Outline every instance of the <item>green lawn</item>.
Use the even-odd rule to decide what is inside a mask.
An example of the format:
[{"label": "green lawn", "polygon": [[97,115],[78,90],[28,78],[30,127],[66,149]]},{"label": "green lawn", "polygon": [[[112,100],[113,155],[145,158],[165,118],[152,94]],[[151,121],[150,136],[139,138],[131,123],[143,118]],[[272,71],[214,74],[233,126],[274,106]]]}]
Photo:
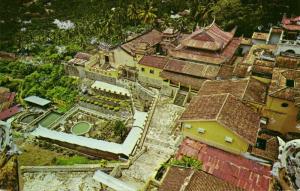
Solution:
[{"label": "green lawn", "polygon": [[44,127],[47,127],[48,128],[52,122],[53,122],[61,116],[62,115],[54,112],[52,112],[49,114],[39,122],[40,125]]},{"label": "green lawn", "polygon": [[90,130],[91,126],[89,123],[85,122],[79,122],[73,126],[72,129],[72,133],[76,135],[81,135],[86,133]]}]

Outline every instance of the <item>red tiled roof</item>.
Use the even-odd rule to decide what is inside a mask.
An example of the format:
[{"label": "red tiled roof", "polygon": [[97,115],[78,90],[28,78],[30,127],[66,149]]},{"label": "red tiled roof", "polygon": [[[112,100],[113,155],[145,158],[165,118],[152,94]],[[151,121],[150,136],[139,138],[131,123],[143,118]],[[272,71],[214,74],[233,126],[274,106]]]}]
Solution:
[{"label": "red tiled roof", "polygon": [[168,54],[176,58],[180,58],[188,60],[192,60],[206,63],[217,64],[221,64],[227,62],[229,62],[232,58],[236,50],[239,46],[241,41],[241,38],[233,38],[225,48],[220,52],[214,51],[207,51],[198,49],[198,50],[193,49],[180,45],[177,48],[168,50]]},{"label": "red tiled roof", "polygon": [[164,70],[178,73],[185,74],[193,76],[211,79],[215,78],[217,76],[219,69],[219,67],[217,66],[204,64],[196,63],[185,61],[174,59],[170,59],[170,60],[166,65],[164,69]]},{"label": "red tiled roof", "polygon": [[163,179],[163,183],[162,184],[159,188],[159,191],[180,191],[181,187],[184,183],[186,178],[190,176],[193,171],[192,169],[186,169],[175,167],[173,167],[168,169],[166,177]]},{"label": "red tiled roof", "polygon": [[199,96],[216,94],[229,93],[240,99],[259,103],[265,103],[267,94],[267,91],[268,85],[259,81],[254,78],[248,78],[250,79],[232,80],[216,80],[210,81],[208,80],[204,82],[198,93]]},{"label": "red tiled roof", "polygon": [[162,33],[154,29],[154,30],[151,31],[146,33],[146,34],[141,35],[127,42],[120,46],[125,50],[125,51],[132,55],[135,55],[135,52],[137,47],[139,43],[147,43],[151,48],[162,41]]},{"label": "red tiled roof", "polygon": [[229,129],[236,134],[251,144],[254,145],[256,141],[257,133],[260,123],[260,118],[259,114],[255,112],[252,108],[246,105],[242,102],[230,94],[213,94],[215,95],[201,96],[197,96],[193,97],[193,98],[188,106],[181,116],[180,121],[200,120],[211,120],[216,121],[224,127]]},{"label": "red tiled roof", "polygon": [[214,23],[208,27],[203,29],[197,30],[190,35],[186,38],[181,41],[181,44],[184,46],[196,48],[216,51],[222,49],[227,46],[227,45],[232,39],[234,35],[234,33],[222,31],[224,30],[220,29],[221,28]]},{"label": "red tiled roof", "polygon": [[89,60],[92,55],[86,53],[80,52],[79,52],[73,57],[75,58],[84,60],[89,61]]},{"label": "red tiled roof", "polygon": [[176,84],[180,83],[180,84],[185,86],[187,87],[191,86],[193,89],[197,89],[198,91],[202,85],[202,83],[206,80],[189,76],[182,74],[166,71],[162,71],[159,76],[165,79],[169,79],[172,83]]},{"label": "red tiled roof", "polygon": [[195,158],[202,162],[202,170],[208,173],[232,184],[248,191],[265,191],[269,190],[269,187],[272,180],[270,171],[272,170],[270,166],[263,165],[251,160],[247,159],[240,155],[237,155],[223,151],[194,140],[186,138],[182,143],[176,155],[176,158],[180,159],[183,155]]},{"label": "red tiled roof", "polygon": [[285,56],[277,56],[276,59],[276,66],[282,68],[296,69],[300,63],[300,58]]},{"label": "red tiled roof", "polygon": [[277,138],[277,137],[272,136],[265,134],[261,135],[260,135],[257,137],[266,140],[266,147],[264,150],[259,148],[253,147],[251,153],[253,155],[255,155],[262,158],[273,161],[276,161],[278,157],[279,152],[278,150],[279,144]]},{"label": "red tiled roof", "polygon": [[205,191],[203,190],[210,191],[241,191],[242,189],[235,186],[229,183],[209,174],[203,171],[194,170],[189,168],[171,167],[170,167],[167,172],[166,176],[163,180],[162,184],[159,189],[159,191],[182,191],[180,190],[189,191]]},{"label": "red tiled roof", "polygon": [[9,118],[10,117],[11,117],[17,113],[21,111],[20,110],[19,106],[14,106],[1,112],[0,113],[0,120],[4,120]]},{"label": "red tiled roof", "polygon": [[145,55],[147,56],[143,56],[143,57],[139,62],[139,64],[152,67],[162,69],[164,68],[168,61],[168,58],[167,57],[159,56],[150,55],[152,56]]},{"label": "red tiled roof", "polygon": [[296,31],[300,30],[300,23],[299,25],[300,20],[300,16],[292,18],[287,18],[284,16],[282,20],[282,24],[283,28],[287,29],[288,30],[294,30],[292,31],[296,30]]},{"label": "red tiled roof", "polygon": [[217,76],[222,79],[231,79],[233,74],[234,67],[230,65],[222,64],[220,68],[219,72]]},{"label": "red tiled roof", "polygon": [[3,102],[7,102],[12,103],[15,97],[16,93],[14,92],[7,92],[1,95],[0,96],[0,104],[5,103]]},{"label": "red tiled roof", "polygon": [[[288,69],[286,69],[274,68],[271,83],[269,89],[269,94],[270,96],[290,101],[294,101],[294,99],[297,93],[297,89],[300,88],[300,70]],[[287,83],[287,80],[294,80],[294,87],[288,87],[286,83]]]}]

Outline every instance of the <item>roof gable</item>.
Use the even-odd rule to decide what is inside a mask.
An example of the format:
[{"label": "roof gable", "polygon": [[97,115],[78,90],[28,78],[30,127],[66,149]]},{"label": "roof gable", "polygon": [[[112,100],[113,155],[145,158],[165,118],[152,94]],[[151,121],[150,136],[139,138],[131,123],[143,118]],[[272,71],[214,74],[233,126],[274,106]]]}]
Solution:
[{"label": "roof gable", "polygon": [[234,33],[228,32],[223,31],[219,26],[214,23],[209,26],[205,28],[198,30],[197,30],[190,35],[186,38],[181,41],[181,44],[184,46],[202,49],[216,51],[225,48],[227,45],[232,39],[234,35]]},{"label": "roof gable", "polygon": [[260,115],[251,108],[232,95],[230,94],[214,94],[212,95],[202,96],[198,96],[194,97],[187,108],[182,115],[180,119],[182,121],[210,121],[208,120],[216,121],[242,138],[251,144],[255,143],[260,122]]},{"label": "roof gable", "polygon": [[259,128],[260,122],[260,116],[251,108],[247,106],[232,95],[229,95],[226,100],[217,118],[217,121],[224,126],[229,129],[240,137],[246,140],[251,144],[254,145],[256,141],[257,133]]},{"label": "roof gable", "polygon": [[140,44],[146,44],[150,46],[148,47],[152,47],[157,44],[161,42],[162,40],[162,33],[154,29],[148,32],[130,40],[129,41],[124,43],[121,47],[123,49],[130,54],[134,56],[136,51],[136,50]]}]

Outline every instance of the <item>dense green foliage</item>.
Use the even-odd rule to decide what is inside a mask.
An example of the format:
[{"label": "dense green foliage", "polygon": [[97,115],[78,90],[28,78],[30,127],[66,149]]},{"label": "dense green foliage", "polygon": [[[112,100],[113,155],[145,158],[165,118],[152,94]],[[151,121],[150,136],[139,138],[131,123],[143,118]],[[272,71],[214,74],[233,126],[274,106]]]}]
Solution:
[{"label": "dense green foliage", "polygon": [[91,160],[85,157],[81,156],[78,156],[76,155],[72,157],[62,157],[54,158],[56,159],[52,162],[56,165],[67,165],[84,164],[98,164],[102,166],[104,166],[108,163],[107,162],[106,160]]},{"label": "dense green foliage", "polygon": [[68,106],[72,105],[77,95],[77,80],[64,75],[63,65],[47,64],[35,65],[31,63],[21,62],[20,61],[10,62],[0,61],[0,73],[6,74],[0,76],[0,86],[4,86],[9,88],[13,91],[18,91],[19,95],[23,97],[31,95],[35,95],[47,98],[52,100],[55,102],[62,101],[64,106]]},{"label": "dense green foliage", "polygon": [[[95,42],[107,42],[111,44],[117,44],[125,40],[127,36],[134,32],[140,32],[148,29],[152,27],[157,27],[162,29],[168,26],[176,27],[184,31],[192,31],[197,24],[201,25],[208,24],[215,18],[218,24],[227,29],[229,29],[236,25],[239,26],[237,34],[249,36],[259,26],[265,27],[266,30],[270,24],[276,24],[281,20],[283,13],[288,13],[289,16],[300,14],[300,2],[292,0],[192,0],[188,1],[176,0],[168,0],[166,1],[154,0],[143,1],[139,0],[114,0],[110,1],[88,0],[40,0],[36,1],[22,0],[1,0],[0,21],[0,50],[15,51],[22,53],[28,53],[29,47],[39,47],[46,44],[58,46],[65,45],[63,46],[75,45],[84,48],[92,47]],[[75,28],[67,30],[59,29],[52,23],[56,19],[63,21],[70,20],[75,24]],[[180,18],[170,18],[170,16],[187,9],[190,9],[190,14]],[[24,23],[24,21],[31,21],[31,23]]]},{"label": "dense green foliage", "polygon": [[114,133],[119,136],[123,139],[125,139],[125,138],[127,131],[126,127],[123,121],[117,120],[115,123],[114,129]]}]

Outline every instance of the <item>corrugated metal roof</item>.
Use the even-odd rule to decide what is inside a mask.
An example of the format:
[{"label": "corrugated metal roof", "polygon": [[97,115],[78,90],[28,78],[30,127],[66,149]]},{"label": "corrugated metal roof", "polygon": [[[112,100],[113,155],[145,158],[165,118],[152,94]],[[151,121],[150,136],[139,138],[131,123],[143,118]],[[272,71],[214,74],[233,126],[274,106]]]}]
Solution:
[{"label": "corrugated metal roof", "polygon": [[85,147],[117,154],[123,154],[129,156],[132,152],[143,131],[144,125],[146,121],[147,117],[147,112],[142,112],[136,111],[134,117],[134,121],[133,126],[131,130],[123,143],[124,144],[119,144],[111,142],[80,136],[52,130],[40,126],[31,133],[34,136],[42,137],[51,139],[72,144],[79,145]]},{"label": "corrugated metal roof", "polygon": [[270,184],[272,180],[271,173],[271,166],[261,164],[255,161],[247,159],[240,155],[232,154],[191,139],[186,138],[182,143],[177,153],[177,157],[175,157],[179,159],[184,155],[195,158],[202,162],[202,170],[203,170],[210,174],[248,191],[258,190],[261,191],[269,190]]},{"label": "corrugated metal roof", "polygon": [[28,96],[30,97],[26,97],[24,100],[28,102],[36,104],[41,106],[45,106],[49,104],[50,102],[51,104],[51,101],[37,96]]},{"label": "corrugated metal roof", "polygon": [[93,179],[94,179],[99,182],[117,191],[136,191],[138,190],[134,188],[124,182],[109,175],[99,170],[97,170],[94,174]]}]

